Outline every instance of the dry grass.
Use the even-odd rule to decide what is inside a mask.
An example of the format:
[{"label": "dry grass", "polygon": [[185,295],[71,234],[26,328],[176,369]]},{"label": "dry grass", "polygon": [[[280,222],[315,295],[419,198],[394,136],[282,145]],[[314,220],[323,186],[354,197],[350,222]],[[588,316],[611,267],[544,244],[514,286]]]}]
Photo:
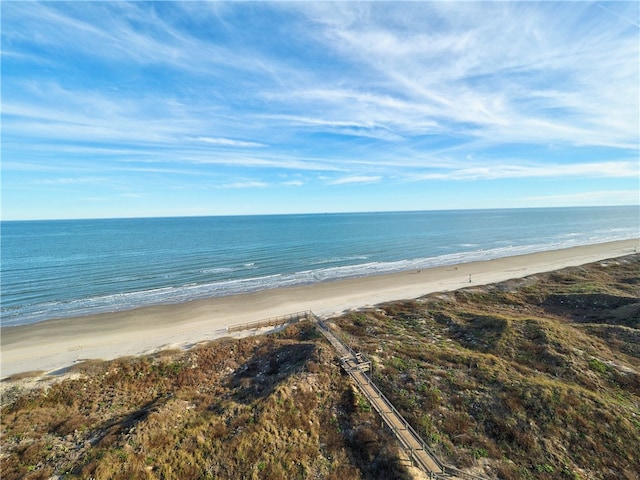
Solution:
[{"label": "dry grass", "polygon": [[[408,420],[447,462],[496,479],[637,479],[640,466],[637,449],[640,444],[640,255],[454,293],[432,295],[416,301],[399,302],[333,319],[351,345],[372,357],[377,384]],[[271,335],[238,340],[224,339],[185,351],[165,351],[152,356],[120,359],[110,362],[88,361],[73,368],[75,377],[26,392],[16,389],[2,407],[0,473],[2,479],[94,478],[98,479],[225,478],[272,478],[373,479],[410,478],[398,457],[394,439],[340,370],[332,349],[312,325],[297,324]]]},{"label": "dry grass", "polygon": [[39,370],[31,371],[19,373],[10,376],[3,379],[2,382],[10,382],[8,383],[15,382],[21,380],[37,378],[42,376],[46,372]]},{"label": "dry grass", "polygon": [[107,479],[132,478],[332,478],[339,479],[382,478],[408,478],[405,468],[399,464],[390,434],[376,428],[376,416],[357,407],[348,378],[341,373],[332,351],[309,325],[295,325],[275,335],[249,339],[219,341],[184,352],[165,352],[149,357],[119,359],[111,362],[87,362],[74,368],[80,378],[64,381],[20,396],[2,409],[3,454],[1,475],[3,479],[64,477]]},{"label": "dry grass", "polygon": [[376,310],[351,314],[335,320],[352,345],[368,353],[375,361],[376,380],[394,404],[447,461],[460,467],[484,467],[484,475],[508,479],[549,478],[615,479],[638,479],[640,466],[637,448],[640,443],[640,357],[637,344],[640,337],[640,255],[623,259],[480,288],[471,288],[448,294],[433,294],[417,301],[388,304]]}]

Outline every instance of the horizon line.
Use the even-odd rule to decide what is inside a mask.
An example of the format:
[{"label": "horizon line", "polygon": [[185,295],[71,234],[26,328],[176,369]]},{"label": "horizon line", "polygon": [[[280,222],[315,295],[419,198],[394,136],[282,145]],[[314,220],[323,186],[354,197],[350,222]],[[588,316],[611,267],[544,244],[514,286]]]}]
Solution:
[{"label": "horizon line", "polygon": [[287,216],[336,215],[373,214],[439,212],[487,211],[510,210],[581,209],[604,208],[628,208],[635,207],[640,209],[640,203],[634,204],[592,205],[542,206],[518,207],[501,207],[433,209],[399,210],[342,211],[294,212],[255,213],[201,214],[169,215],[129,216],[83,217],[63,218],[65,217],[54,218],[26,218],[6,219],[0,218],[0,222],[61,221],[100,220],[120,220],[153,219],[196,218],[250,217]]}]

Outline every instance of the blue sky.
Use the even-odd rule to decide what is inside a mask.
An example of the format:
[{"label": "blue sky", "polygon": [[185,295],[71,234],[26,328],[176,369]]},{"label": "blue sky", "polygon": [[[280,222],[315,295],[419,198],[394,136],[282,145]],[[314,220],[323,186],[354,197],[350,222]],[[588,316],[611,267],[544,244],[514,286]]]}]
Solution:
[{"label": "blue sky", "polygon": [[639,59],[640,5],[636,2],[237,2],[2,2],[2,219],[165,216],[639,204]]}]

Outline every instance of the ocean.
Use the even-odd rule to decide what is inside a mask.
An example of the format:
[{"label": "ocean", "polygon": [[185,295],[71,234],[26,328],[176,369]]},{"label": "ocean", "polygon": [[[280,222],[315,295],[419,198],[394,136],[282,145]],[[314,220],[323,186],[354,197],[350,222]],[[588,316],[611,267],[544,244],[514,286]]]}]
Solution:
[{"label": "ocean", "polygon": [[266,289],[410,270],[638,237],[640,224],[639,208],[627,207],[564,208],[289,215],[30,221],[4,221],[0,224],[1,248],[1,326],[11,326],[67,317],[124,310],[146,305],[178,303],[195,299],[256,291]]}]

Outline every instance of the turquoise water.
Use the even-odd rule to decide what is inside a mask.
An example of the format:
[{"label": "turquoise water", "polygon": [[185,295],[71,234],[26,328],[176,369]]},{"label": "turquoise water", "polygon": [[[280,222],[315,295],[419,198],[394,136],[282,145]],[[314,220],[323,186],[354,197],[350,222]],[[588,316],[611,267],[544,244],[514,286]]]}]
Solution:
[{"label": "turquoise water", "polygon": [[1,222],[1,314],[3,327],[57,318],[128,309],[145,305],[183,302],[193,299],[249,292],[264,289],[400,271],[638,237],[640,221],[638,207],[581,208],[457,211],[213,217]]}]

